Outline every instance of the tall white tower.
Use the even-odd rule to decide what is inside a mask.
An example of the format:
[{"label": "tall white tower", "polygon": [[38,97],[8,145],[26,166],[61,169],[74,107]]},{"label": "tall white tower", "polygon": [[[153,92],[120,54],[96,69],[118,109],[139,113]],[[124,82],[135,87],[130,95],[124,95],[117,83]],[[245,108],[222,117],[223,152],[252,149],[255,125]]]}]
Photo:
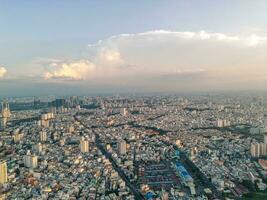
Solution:
[{"label": "tall white tower", "polygon": [[0,184],[2,184],[6,183],[8,179],[7,176],[7,166],[6,161],[2,160],[0,160]]},{"label": "tall white tower", "polygon": [[80,141],[80,149],[82,153],[86,153],[89,152],[89,142],[90,141],[86,140],[83,136]]}]

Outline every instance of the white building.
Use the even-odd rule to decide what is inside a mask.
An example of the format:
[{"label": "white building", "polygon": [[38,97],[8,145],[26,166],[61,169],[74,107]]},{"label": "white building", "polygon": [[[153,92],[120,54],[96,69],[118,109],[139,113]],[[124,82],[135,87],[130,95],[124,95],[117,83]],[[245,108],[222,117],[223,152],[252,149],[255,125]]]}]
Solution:
[{"label": "white building", "polygon": [[41,142],[43,142],[47,141],[47,133],[43,131],[42,130],[39,134],[39,138]]},{"label": "white building", "polygon": [[80,149],[82,153],[90,152],[89,151],[89,142],[90,141],[86,140],[83,136],[80,141]]},{"label": "white building", "polygon": [[226,127],[231,125],[230,121],[228,120],[223,120],[219,119],[218,121],[217,119],[216,126],[219,127]]},{"label": "white building", "polygon": [[125,140],[119,140],[118,145],[118,153],[121,155],[123,155],[127,153],[127,145]]},{"label": "white building", "polygon": [[37,168],[38,166],[38,157],[36,155],[32,154],[31,153],[28,149],[26,156],[25,154],[24,159],[24,166],[30,168]]},{"label": "white building", "polygon": [[263,143],[252,143],[251,146],[251,156],[256,158],[262,156],[267,156],[267,144]]},{"label": "white building", "polygon": [[2,160],[0,160],[0,184],[4,184],[7,183],[8,180],[7,175],[7,166],[6,161]]},{"label": "white building", "polygon": [[128,114],[128,112],[126,108],[122,108],[121,111],[121,115],[123,116],[127,116]]}]

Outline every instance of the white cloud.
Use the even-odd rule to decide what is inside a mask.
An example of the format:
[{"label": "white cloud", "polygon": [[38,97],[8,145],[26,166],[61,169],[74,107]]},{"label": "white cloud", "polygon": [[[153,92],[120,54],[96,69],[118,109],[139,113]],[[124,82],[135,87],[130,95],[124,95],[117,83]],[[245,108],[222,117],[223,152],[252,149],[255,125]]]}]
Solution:
[{"label": "white cloud", "polygon": [[250,46],[257,46],[263,44],[267,42],[267,38],[265,37],[259,37],[258,35],[254,34],[252,34],[247,40],[247,44]]},{"label": "white cloud", "polygon": [[97,58],[99,62],[103,64],[103,63],[106,64],[118,64],[122,62],[121,55],[119,51],[115,49],[109,48],[103,47],[105,48],[100,48],[98,52],[98,56]]},{"label": "white cloud", "polygon": [[[251,35],[247,37],[239,35],[230,35],[222,33],[211,33],[206,31],[190,32],[180,32],[165,30],[157,30],[140,33],[116,35],[99,41],[97,43],[88,45],[88,60],[76,61],[67,63],[57,62],[51,62],[51,68],[46,72],[45,79],[68,79],[75,80],[90,79],[91,82],[100,83],[104,83],[110,85],[114,84],[151,85],[155,88],[160,85],[162,86],[178,88],[223,87],[227,85],[226,83],[233,83],[241,87],[252,86],[255,82],[262,83],[267,81],[267,77],[261,74],[267,74],[266,64],[267,60],[265,54],[267,50],[267,38],[256,35]],[[250,80],[252,84],[248,84],[246,80]],[[159,81],[158,77],[161,77]],[[171,77],[171,80],[167,79]]]},{"label": "white cloud", "polygon": [[167,37],[172,38],[170,37],[175,37],[178,39],[199,40],[209,40],[213,41],[230,42],[236,42],[240,45],[249,46],[253,46],[265,43],[266,45],[267,41],[267,37],[262,37],[255,34],[250,35],[246,37],[238,35],[227,35],[223,33],[212,33],[202,30],[198,32],[181,32],[165,30],[157,30],[153,31],[149,31],[140,33],[132,34],[121,34],[112,36],[109,38],[104,40],[100,40],[95,44],[90,44],[87,46],[91,47],[95,47],[100,46],[104,44],[111,43],[111,41],[120,40],[130,40],[139,37],[139,38],[156,39]]},{"label": "white cloud", "polygon": [[0,67],[0,78],[3,78],[6,74],[7,72],[6,68],[2,67]]},{"label": "white cloud", "polygon": [[65,63],[51,63],[50,68],[45,74],[44,77],[46,79],[55,79],[74,80],[81,80],[85,79],[94,71],[95,67],[95,65],[89,61],[87,60],[79,60],[77,61]]}]

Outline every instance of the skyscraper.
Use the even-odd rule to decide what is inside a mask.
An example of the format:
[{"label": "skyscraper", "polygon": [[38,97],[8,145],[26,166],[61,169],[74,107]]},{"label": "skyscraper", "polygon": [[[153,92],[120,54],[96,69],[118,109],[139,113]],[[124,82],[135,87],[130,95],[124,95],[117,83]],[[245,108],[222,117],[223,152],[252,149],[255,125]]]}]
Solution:
[{"label": "skyscraper", "polygon": [[82,153],[90,152],[89,151],[89,142],[90,141],[86,140],[83,136],[80,141],[80,149]]},{"label": "skyscraper", "polygon": [[0,160],[0,184],[3,184],[7,182],[8,181],[7,174],[7,166],[6,161],[2,160]]},{"label": "skyscraper", "polygon": [[2,117],[5,118],[10,118],[11,116],[11,114],[9,104],[8,102],[2,102],[2,106],[1,107],[2,109],[1,114],[2,112]]},{"label": "skyscraper", "polygon": [[57,99],[53,101],[50,103],[50,107],[51,105],[54,109],[55,107],[56,112],[60,113],[65,112],[65,111],[67,107],[67,103],[65,99]]},{"label": "skyscraper", "polygon": [[1,113],[2,118],[1,121],[1,125],[4,129],[6,127],[8,120],[11,116],[11,114],[8,102],[2,102],[1,107],[2,108]]},{"label": "skyscraper", "polygon": [[41,142],[43,142],[47,141],[47,133],[43,131],[42,130],[39,134],[39,138]]},{"label": "skyscraper", "polygon": [[259,143],[252,143],[251,146],[251,156],[256,158],[260,156],[261,154],[261,147]]}]

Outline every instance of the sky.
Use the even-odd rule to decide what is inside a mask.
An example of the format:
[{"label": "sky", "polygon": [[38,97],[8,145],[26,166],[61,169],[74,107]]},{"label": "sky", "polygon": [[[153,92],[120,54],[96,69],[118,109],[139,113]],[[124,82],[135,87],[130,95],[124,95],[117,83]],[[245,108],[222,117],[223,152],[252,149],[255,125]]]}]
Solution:
[{"label": "sky", "polygon": [[266,0],[223,0],[219,1],[209,0],[137,0],[133,1],[117,0],[110,1],[96,0],[57,1],[51,0],[42,1],[30,0],[25,1],[15,0],[0,0],[0,96],[23,96],[56,94],[63,95],[95,93],[146,92],[188,92],[239,90],[266,90],[267,72],[267,14],[266,10],[267,4]]}]

